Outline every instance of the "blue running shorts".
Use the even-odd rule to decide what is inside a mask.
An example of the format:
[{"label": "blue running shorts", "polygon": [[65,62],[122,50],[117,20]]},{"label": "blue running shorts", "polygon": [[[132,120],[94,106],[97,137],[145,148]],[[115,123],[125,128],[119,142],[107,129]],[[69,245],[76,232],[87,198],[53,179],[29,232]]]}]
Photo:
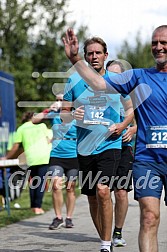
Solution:
[{"label": "blue running shorts", "polygon": [[160,199],[161,197],[162,191],[164,186],[165,193],[165,197],[164,199],[166,206],[167,204],[167,163],[148,162],[142,161],[134,161],[133,166],[133,171],[132,171],[134,187],[134,199],[137,200],[140,198],[145,197],[154,197]]}]

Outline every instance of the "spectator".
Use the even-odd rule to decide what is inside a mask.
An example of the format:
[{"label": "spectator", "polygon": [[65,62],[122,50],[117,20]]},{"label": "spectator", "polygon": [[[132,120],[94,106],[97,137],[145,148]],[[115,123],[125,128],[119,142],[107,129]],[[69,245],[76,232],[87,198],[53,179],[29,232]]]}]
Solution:
[{"label": "spectator", "polygon": [[13,157],[18,150],[20,145],[22,145],[24,150],[27,162],[28,168],[30,171],[30,183],[29,187],[30,195],[30,203],[32,211],[36,214],[42,214],[45,212],[42,208],[42,202],[44,194],[44,190],[45,176],[47,171],[51,147],[49,135],[50,134],[48,129],[44,123],[38,125],[34,125],[32,122],[33,112],[25,112],[22,118],[22,124],[17,130],[15,137],[14,144],[12,148],[6,155],[3,159],[9,159]]}]

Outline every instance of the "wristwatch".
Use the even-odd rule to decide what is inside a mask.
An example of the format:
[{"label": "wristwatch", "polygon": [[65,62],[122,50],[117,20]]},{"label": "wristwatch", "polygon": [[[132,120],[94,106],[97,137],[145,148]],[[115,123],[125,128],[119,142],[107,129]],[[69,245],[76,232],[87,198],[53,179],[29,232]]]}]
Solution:
[{"label": "wristwatch", "polygon": [[74,119],[75,110],[73,110],[71,111],[71,115]]}]

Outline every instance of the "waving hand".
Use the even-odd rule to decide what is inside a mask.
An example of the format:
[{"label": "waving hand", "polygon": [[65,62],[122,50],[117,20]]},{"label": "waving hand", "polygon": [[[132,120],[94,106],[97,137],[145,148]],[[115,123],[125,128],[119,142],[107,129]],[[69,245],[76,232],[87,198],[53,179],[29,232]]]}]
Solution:
[{"label": "waving hand", "polygon": [[80,59],[80,56],[78,55],[79,47],[78,40],[75,34],[74,33],[73,29],[69,28],[66,32],[66,36],[62,38],[62,40],[64,44],[65,48],[65,52],[67,56],[70,60],[72,63],[73,59]]}]

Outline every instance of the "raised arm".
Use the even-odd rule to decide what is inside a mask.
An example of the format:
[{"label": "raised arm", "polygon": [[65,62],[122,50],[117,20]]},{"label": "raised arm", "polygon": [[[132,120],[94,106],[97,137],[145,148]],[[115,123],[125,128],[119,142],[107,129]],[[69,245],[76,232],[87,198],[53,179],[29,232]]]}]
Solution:
[{"label": "raised arm", "polygon": [[52,111],[58,112],[58,111],[60,108],[58,102],[54,102],[50,107],[45,109],[41,112],[33,115],[32,119],[31,119],[34,124],[36,124],[40,123],[45,120],[46,120],[50,119],[48,117],[48,113]]},{"label": "raised arm", "polygon": [[41,112],[37,114],[34,114],[32,118],[32,123],[36,124],[40,123],[45,119],[47,119],[47,114],[49,113],[50,109],[46,109]]}]

